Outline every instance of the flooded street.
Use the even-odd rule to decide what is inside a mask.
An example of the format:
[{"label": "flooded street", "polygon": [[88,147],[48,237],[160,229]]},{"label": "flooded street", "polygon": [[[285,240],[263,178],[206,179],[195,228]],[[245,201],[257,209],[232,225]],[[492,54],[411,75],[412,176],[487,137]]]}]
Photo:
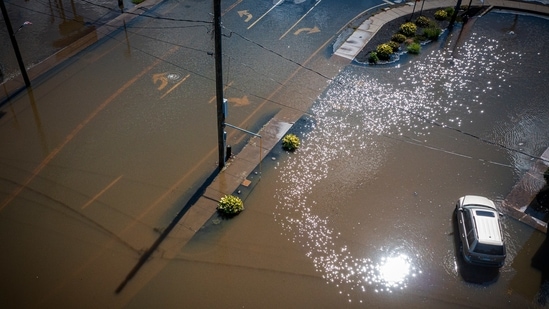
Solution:
[{"label": "flooded street", "polygon": [[[519,308],[545,306],[547,291],[540,293],[541,273],[530,266],[531,260],[546,236],[506,215],[503,221],[504,238],[507,245],[507,261],[500,271],[467,266],[456,253],[456,228],[452,219],[455,201],[464,194],[485,195],[500,204],[515,184],[549,145],[549,113],[547,106],[549,75],[549,53],[541,47],[546,43],[538,35],[549,31],[547,20],[523,15],[490,13],[477,20],[462,44],[455,48],[445,39],[424,47],[421,55],[391,66],[368,67],[356,65],[348,66],[315,103],[309,116],[302,118],[291,131],[302,137],[302,147],[292,155],[276,148],[262,166],[262,178],[252,189],[241,190],[247,210],[232,220],[211,219],[166,267],[133,298],[127,308],[172,307],[176,306],[241,308],[260,307],[405,307],[412,308],[468,307]],[[459,27],[451,36],[459,36]]]}]

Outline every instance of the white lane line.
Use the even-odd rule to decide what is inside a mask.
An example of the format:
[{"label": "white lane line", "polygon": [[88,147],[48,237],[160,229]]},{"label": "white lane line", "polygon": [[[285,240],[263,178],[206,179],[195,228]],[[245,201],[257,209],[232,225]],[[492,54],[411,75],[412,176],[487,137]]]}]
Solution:
[{"label": "white lane line", "polygon": [[265,13],[260,17],[246,29],[250,30],[249,29],[251,28],[258,22],[268,14],[275,8],[283,2],[285,0],[281,0],[279,1]]}]

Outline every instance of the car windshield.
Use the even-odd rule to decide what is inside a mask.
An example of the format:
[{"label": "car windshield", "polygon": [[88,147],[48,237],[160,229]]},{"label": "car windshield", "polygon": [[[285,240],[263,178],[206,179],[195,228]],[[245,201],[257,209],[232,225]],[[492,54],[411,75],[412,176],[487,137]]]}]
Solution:
[{"label": "car windshield", "polygon": [[494,255],[502,255],[504,254],[503,250],[503,246],[493,245],[478,243],[474,250],[475,252],[483,254]]}]

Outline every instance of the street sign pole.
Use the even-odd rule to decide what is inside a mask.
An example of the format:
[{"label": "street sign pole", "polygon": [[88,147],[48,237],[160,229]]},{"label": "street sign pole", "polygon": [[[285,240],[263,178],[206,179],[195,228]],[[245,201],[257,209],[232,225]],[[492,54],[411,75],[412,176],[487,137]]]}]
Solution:
[{"label": "street sign pole", "polygon": [[214,0],[214,30],[215,52],[215,63],[216,91],[217,113],[218,144],[218,149],[219,155],[218,160],[219,164],[218,167],[221,172],[225,165],[225,149],[226,145],[225,136],[225,122],[223,86],[222,63],[221,28],[221,0]]}]

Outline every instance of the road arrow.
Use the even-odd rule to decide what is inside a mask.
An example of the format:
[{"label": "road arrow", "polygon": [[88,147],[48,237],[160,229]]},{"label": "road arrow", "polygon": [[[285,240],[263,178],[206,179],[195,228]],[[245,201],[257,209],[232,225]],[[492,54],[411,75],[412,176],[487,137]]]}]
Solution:
[{"label": "road arrow", "polygon": [[252,19],[253,15],[249,13],[248,10],[244,10],[242,11],[238,11],[239,16],[241,17],[246,16],[247,18],[243,21],[248,22]]},{"label": "road arrow", "polygon": [[168,82],[167,73],[160,73],[156,74],[153,74],[152,80],[153,78],[153,83],[155,84],[160,80],[161,82],[160,87],[159,85],[158,90],[162,90],[164,88],[168,85]]},{"label": "road arrow", "polygon": [[303,32],[307,32],[307,34],[317,33],[321,31],[320,30],[316,25],[314,28],[303,28],[299,29],[293,33],[295,34],[293,35],[298,35]]},{"label": "road arrow", "polygon": [[239,106],[249,105],[251,103],[246,95],[241,98],[228,98],[227,101],[236,105]]}]

